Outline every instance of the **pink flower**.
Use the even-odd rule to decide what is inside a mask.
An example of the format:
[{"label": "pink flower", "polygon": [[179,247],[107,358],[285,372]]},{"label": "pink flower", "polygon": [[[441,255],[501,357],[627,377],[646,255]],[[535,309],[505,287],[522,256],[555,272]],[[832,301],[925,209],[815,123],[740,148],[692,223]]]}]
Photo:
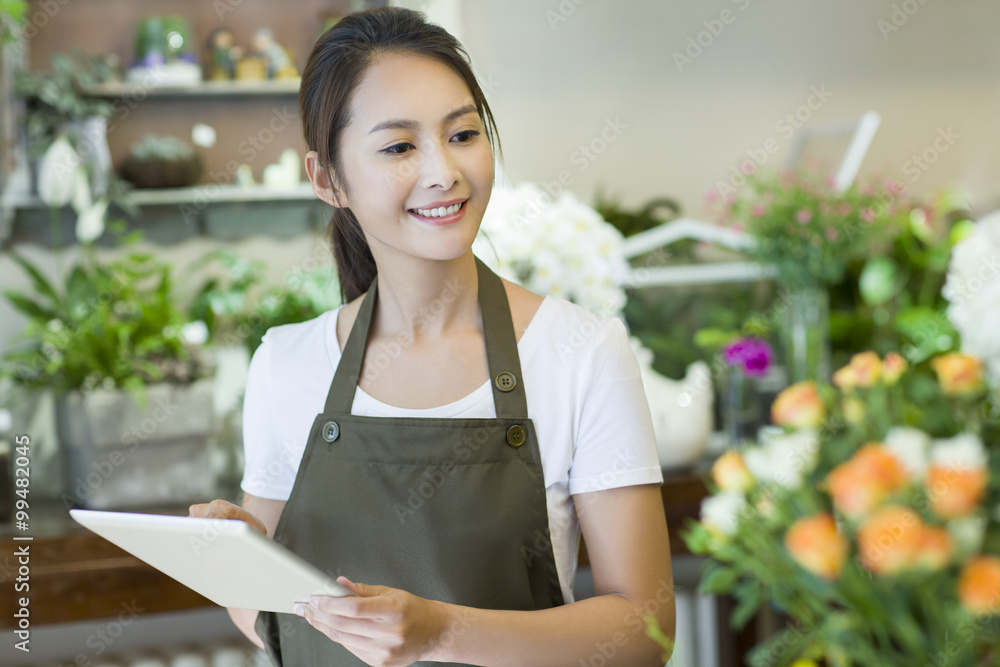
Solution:
[{"label": "pink flower", "polygon": [[719,193],[714,188],[707,191],[705,195],[706,202],[713,203],[719,199]]},{"label": "pink flower", "polygon": [[796,216],[796,220],[801,224],[807,224],[812,218],[812,212],[807,209],[802,209],[797,212]]},{"label": "pink flower", "polygon": [[832,227],[828,227],[825,232],[826,236],[829,241],[833,241],[837,239],[838,235],[838,231]]},{"label": "pink flower", "polygon": [[862,219],[867,223],[869,223],[873,221],[875,217],[874,211],[871,207],[867,207],[861,210],[861,215]]},{"label": "pink flower", "polygon": [[765,212],[765,208],[762,204],[754,204],[752,208],[751,213],[755,218],[759,218],[763,216]]},{"label": "pink flower", "polygon": [[840,215],[844,216],[848,215],[851,211],[851,205],[846,202],[842,202],[839,206],[838,211]]}]

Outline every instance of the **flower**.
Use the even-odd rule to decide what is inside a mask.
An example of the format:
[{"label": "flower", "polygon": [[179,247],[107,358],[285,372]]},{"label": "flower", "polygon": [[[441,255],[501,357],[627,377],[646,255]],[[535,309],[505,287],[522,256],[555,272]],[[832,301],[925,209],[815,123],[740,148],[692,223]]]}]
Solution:
[{"label": "flower", "polygon": [[977,393],[983,387],[982,368],[982,361],[976,357],[956,352],[952,352],[932,358],[930,363],[944,392],[950,396],[963,396]]},{"label": "flower", "polygon": [[888,432],[885,439],[885,448],[898,459],[908,477],[912,480],[923,479],[928,465],[928,454],[931,443],[931,437],[926,433],[918,429],[910,427],[893,427]]},{"label": "flower", "polygon": [[833,469],[827,479],[827,486],[836,508],[846,516],[853,518],[858,518],[870,512],[883,502],[888,495],[904,486],[908,480],[899,460],[879,443],[870,443],[857,450],[851,458]]},{"label": "flower", "polygon": [[830,580],[837,578],[842,570],[848,547],[847,542],[837,529],[833,516],[827,512],[796,520],[786,534],[784,541],[785,546],[792,558],[804,569],[822,578]]},{"label": "flower", "polygon": [[863,566],[874,574],[887,575],[895,574],[910,568],[916,562],[926,526],[915,511],[907,507],[893,505],[882,508],[873,514],[860,528],[857,536],[859,557]]},{"label": "flower", "polygon": [[623,236],[619,230],[605,220],[592,208],[580,202],[569,191],[564,191],[555,199],[533,183],[523,183],[514,188],[496,188],[492,194],[473,248],[479,256],[500,275],[539,293],[566,298],[596,313],[613,316],[620,312],[627,299],[621,286],[630,270],[622,250]]},{"label": "flower", "polygon": [[972,227],[969,234],[957,242],[952,250],[946,281],[941,294],[949,303],[946,314],[961,336],[963,351],[983,360],[994,380],[1000,382],[1000,336],[996,336],[1000,328],[1000,280],[998,275],[997,260],[1000,255],[1000,211],[978,220]]},{"label": "flower", "polygon": [[1000,615],[1000,557],[981,555],[970,560],[963,569],[958,585],[960,601],[965,609],[974,614],[983,615]]},{"label": "flower", "polygon": [[907,362],[902,356],[895,352],[890,352],[884,359],[882,365],[882,379],[885,385],[890,386],[895,385],[906,370],[908,366]]},{"label": "flower", "polygon": [[813,216],[811,211],[807,209],[800,209],[796,214],[796,218],[797,222],[804,225],[809,223]]},{"label": "flower", "polygon": [[742,493],[723,492],[703,499],[701,507],[701,521],[709,530],[719,536],[728,536],[735,533],[738,523],[739,516],[747,506],[745,497]]},{"label": "flower", "polygon": [[723,491],[734,492],[746,492],[754,486],[755,482],[747,467],[743,457],[738,451],[730,450],[720,456],[713,465],[711,470],[713,479],[718,487]]},{"label": "flower", "polygon": [[773,352],[770,345],[765,341],[752,337],[740,338],[726,346],[723,351],[724,358],[727,365],[741,367],[745,375],[749,377],[760,377],[765,375],[770,367],[773,360]]},{"label": "flower", "polygon": [[58,208],[69,204],[73,197],[76,180],[75,172],[80,168],[81,158],[74,149],[65,135],[59,135],[52,143],[40,159],[38,170],[38,195],[46,206]]},{"label": "flower", "polygon": [[817,432],[809,429],[775,436],[760,446],[747,449],[744,455],[745,462],[753,476],[762,484],[775,483],[784,488],[793,489],[801,485],[803,476],[814,469],[818,456],[819,444]]},{"label": "flower", "polygon": [[103,197],[80,213],[76,225],[76,236],[81,243],[89,243],[99,238],[104,231],[104,219],[109,203],[107,197]]},{"label": "flower", "polygon": [[842,408],[846,422],[853,425],[859,423],[864,419],[867,414],[866,404],[858,398],[852,397],[846,397],[842,402]]},{"label": "flower", "polygon": [[186,324],[181,327],[180,334],[181,339],[187,344],[192,345],[203,345],[208,339],[209,335],[209,331],[205,322],[201,320],[197,320]]},{"label": "flower", "polygon": [[921,535],[915,565],[920,568],[935,571],[942,569],[950,563],[953,552],[953,540],[949,532],[942,526],[928,526],[924,525]]},{"label": "flower", "polygon": [[952,518],[966,516],[975,510],[983,496],[988,480],[987,455],[981,440],[974,434],[964,433],[949,439],[936,440],[931,451],[931,463],[925,481],[931,508],[941,518]]},{"label": "flower", "polygon": [[873,386],[879,381],[882,370],[882,363],[877,354],[871,350],[853,355],[848,365],[838,370],[832,378],[834,384],[842,390],[848,391],[856,387],[869,388]]},{"label": "flower", "polygon": [[821,425],[826,416],[826,409],[815,384],[811,381],[804,381],[795,384],[783,390],[776,398],[772,406],[772,421],[777,425],[795,428],[814,428]]}]

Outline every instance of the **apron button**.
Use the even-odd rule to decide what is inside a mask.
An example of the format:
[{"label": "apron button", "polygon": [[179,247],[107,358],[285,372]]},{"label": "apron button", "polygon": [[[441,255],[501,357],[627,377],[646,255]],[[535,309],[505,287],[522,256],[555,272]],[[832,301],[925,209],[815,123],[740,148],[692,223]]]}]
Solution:
[{"label": "apron button", "polygon": [[518,447],[524,444],[526,437],[526,431],[522,426],[515,424],[509,428],[506,435],[507,441],[512,447]]},{"label": "apron button", "polygon": [[334,421],[325,423],[322,431],[322,435],[325,441],[332,442],[336,440],[339,436],[339,425]]},{"label": "apron button", "polygon": [[507,392],[513,390],[516,384],[516,377],[511,373],[506,371],[498,373],[495,379],[496,386],[502,391]]}]

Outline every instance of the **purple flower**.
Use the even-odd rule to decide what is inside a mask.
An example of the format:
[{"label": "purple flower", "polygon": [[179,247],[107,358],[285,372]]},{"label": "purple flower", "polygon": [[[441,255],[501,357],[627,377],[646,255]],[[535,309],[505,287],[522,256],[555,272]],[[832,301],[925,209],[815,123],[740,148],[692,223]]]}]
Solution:
[{"label": "purple flower", "polygon": [[765,341],[752,337],[744,337],[736,340],[725,347],[723,351],[724,358],[727,365],[741,367],[745,375],[749,377],[759,377],[766,374],[773,360],[773,354],[771,346]]}]

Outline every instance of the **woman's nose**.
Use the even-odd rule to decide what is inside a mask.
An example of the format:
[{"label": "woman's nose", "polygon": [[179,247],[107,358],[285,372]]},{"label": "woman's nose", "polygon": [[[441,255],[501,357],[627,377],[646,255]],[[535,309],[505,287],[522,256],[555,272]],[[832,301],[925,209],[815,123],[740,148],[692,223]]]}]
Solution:
[{"label": "woman's nose", "polygon": [[447,146],[439,145],[423,153],[424,159],[421,166],[420,186],[426,188],[439,187],[444,190],[449,190],[460,178],[460,171],[454,156]]}]

